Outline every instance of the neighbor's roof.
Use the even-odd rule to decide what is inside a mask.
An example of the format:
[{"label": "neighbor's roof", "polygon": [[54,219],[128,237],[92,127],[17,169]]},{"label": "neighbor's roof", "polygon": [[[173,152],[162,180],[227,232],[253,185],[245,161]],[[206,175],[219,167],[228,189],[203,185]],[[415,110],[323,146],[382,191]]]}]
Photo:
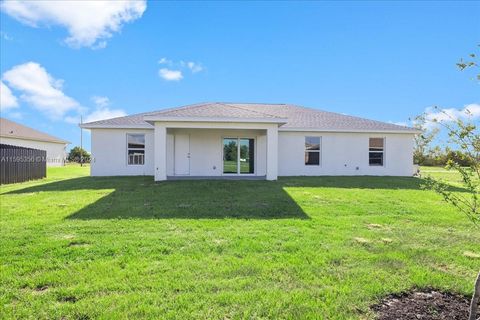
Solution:
[{"label": "neighbor's roof", "polygon": [[43,132],[34,129],[20,124],[6,119],[4,118],[0,118],[0,137],[6,137],[22,139],[50,142],[68,144],[71,142],[53,136]]},{"label": "neighbor's roof", "polygon": [[154,128],[148,121],[186,121],[194,119],[196,121],[208,121],[226,119],[233,121],[252,121],[278,122],[280,126],[279,130],[314,131],[368,132],[396,132],[415,133],[419,130],[413,128],[367,119],[288,104],[233,103],[223,103],[216,102],[197,104],[122,117],[92,122],[83,124],[82,127],[87,128],[117,127],[122,128]]}]

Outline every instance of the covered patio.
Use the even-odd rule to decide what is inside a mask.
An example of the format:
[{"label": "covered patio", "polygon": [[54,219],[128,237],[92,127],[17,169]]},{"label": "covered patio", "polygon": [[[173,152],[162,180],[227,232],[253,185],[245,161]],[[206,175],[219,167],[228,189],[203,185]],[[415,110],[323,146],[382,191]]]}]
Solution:
[{"label": "covered patio", "polygon": [[245,121],[228,121],[218,119],[207,121],[159,121],[159,119],[145,119],[154,125],[154,134],[155,148],[154,152],[155,166],[155,181],[187,179],[257,179],[276,180],[278,173],[278,127],[281,122],[277,119]]}]

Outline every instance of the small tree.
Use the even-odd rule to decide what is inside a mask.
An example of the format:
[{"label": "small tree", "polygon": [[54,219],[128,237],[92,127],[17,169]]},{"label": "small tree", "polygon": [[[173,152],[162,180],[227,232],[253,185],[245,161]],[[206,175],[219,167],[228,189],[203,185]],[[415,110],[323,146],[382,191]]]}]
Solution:
[{"label": "small tree", "polygon": [[480,188],[480,137],[477,126],[474,122],[467,122],[457,118],[452,124],[445,122],[434,121],[441,123],[442,127],[446,129],[451,143],[458,146],[461,149],[457,151],[449,151],[450,154],[455,154],[455,157],[450,157],[445,168],[449,170],[455,170],[460,174],[464,192],[457,192],[451,191],[451,186],[441,180],[436,179],[430,176],[425,178],[425,186],[433,190],[442,195],[445,200],[454,206],[463,213],[478,226],[480,222],[480,200],[479,196]]},{"label": "small tree", "polygon": [[[455,119],[446,113],[442,111],[449,121],[440,121],[434,118],[433,121],[439,123],[448,134],[451,143],[459,148],[461,159],[451,158],[448,160],[447,169],[457,171],[461,177],[463,192],[459,192],[451,191],[451,187],[446,183],[432,177],[426,177],[425,182],[425,187],[435,191],[442,196],[444,200],[454,206],[459,211],[463,213],[474,223],[475,227],[479,227],[480,221],[480,203],[479,199],[480,189],[480,137],[478,124],[474,120],[473,114],[469,110],[465,110],[467,120]],[[469,320],[476,320],[480,298],[480,270],[474,284],[474,291],[470,307],[470,313]],[[467,61],[462,60],[456,65],[462,70],[479,67],[475,60]],[[476,59],[475,54],[471,54],[469,58]],[[476,77],[480,82],[480,73]]]},{"label": "small tree", "polygon": [[[446,123],[441,124],[446,129],[452,143],[459,146],[461,150],[460,154],[462,158],[448,160],[447,169],[457,171],[461,177],[463,192],[456,192],[451,190],[451,186],[441,180],[436,179],[430,176],[425,178],[425,187],[433,190],[442,196],[445,201],[451,204],[457,209],[464,214],[478,227],[480,222],[480,137],[476,123],[470,122],[466,122],[460,119],[456,119],[453,125]],[[480,300],[480,271],[475,282],[475,287],[470,309],[470,320],[476,320],[477,311]]]},{"label": "small tree", "polygon": [[76,162],[81,163],[90,162],[90,154],[85,150],[77,146],[70,150],[68,157],[68,160],[71,162]]},{"label": "small tree", "polygon": [[424,115],[420,115],[413,119],[413,126],[417,129],[421,130],[421,134],[416,135],[414,139],[414,164],[424,164],[427,159],[427,156],[433,152],[430,146],[432,141],[434,140],[438,133],[439,129],[435,127],[431,129],[427,127],[427,120]]}]

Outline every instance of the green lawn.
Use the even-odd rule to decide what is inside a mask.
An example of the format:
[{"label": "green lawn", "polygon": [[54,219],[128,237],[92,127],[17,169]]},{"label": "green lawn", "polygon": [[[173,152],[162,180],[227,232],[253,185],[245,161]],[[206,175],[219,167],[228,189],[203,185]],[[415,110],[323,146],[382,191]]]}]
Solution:
[{"label": "green lawn", "polygon": [[65,319],[121,318],[210,319],[372,319],[369,305],[388,293],[429,286],[469,294],[480,265],[480,234],[473,224],[430,191],[421,190],[418,178],[348,177],[283,178],[276,182],[262,181],[175,181],[154,183],[152,177],[88,178],[88,167],[50,168],[46,180],[0,187],[0,318]]},{"label": "green lawn", "polygon": [[447,181],[451,184],[456,186],[460,186],[462,181],[461,176],[457,171],[453,170],[447,170],[442,167],[421,167],[421,174],[422,176],[426,176],[431,175],[437,178],[442,180]]},{"label": "green lawn", "polygon": [[[234,173],[236,174],[238,170],[238,165],[237,161],[225,161],[224,159],[223,164],[223,172],[226,173]],[[241,161],[240,164],[240,172],[243,173],[249,173],[250,166],[249,162],[245,161]]]}]

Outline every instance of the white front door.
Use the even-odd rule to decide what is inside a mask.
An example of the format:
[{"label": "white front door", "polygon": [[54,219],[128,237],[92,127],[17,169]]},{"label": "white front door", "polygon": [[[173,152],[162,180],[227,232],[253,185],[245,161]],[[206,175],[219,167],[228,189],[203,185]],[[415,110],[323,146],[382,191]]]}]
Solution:
[{"label": "white front door", "polygon": [[190,136],[187,134],[176,134],[175,136],[174,155],[175,161],[174,165],[174,169],[175,175],[190,175]]}]

